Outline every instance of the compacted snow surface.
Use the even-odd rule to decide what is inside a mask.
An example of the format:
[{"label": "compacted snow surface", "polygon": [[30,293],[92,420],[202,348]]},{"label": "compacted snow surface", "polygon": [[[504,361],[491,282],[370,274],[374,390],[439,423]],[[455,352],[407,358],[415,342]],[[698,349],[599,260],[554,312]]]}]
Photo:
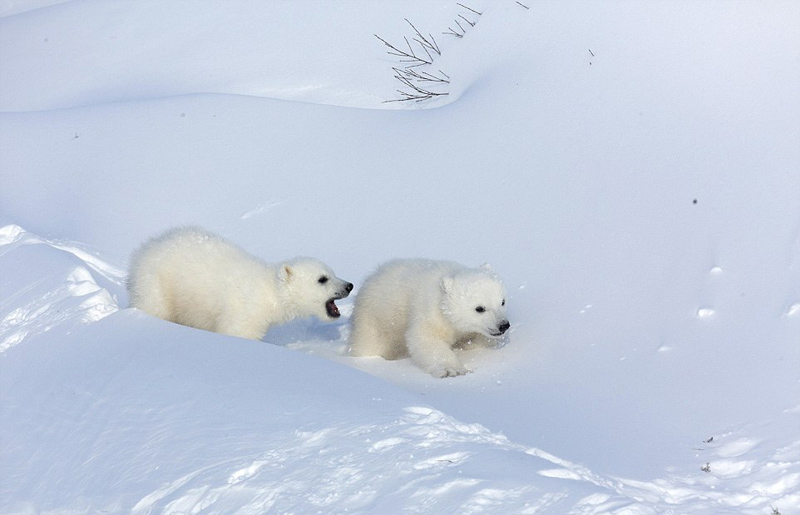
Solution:
[{"label": "compacted snow surface", "polygon": [[[372,1],[300,2],[0,1],[0,513],[313,513],[800,514],[800,87],[800,5],[796,2],[726,2]],[[339,302],[343,317],[333,324],[308,319],[271,330],[260,343],[174,325],[129,308],[125,281],[130,253],[146,238],[180,224],[204,225],[271,263],[300,254],[318,257],[356,286],[381,262],[396,257],[441,258],[476,265],[489,261],[506,282],[512,330],[496,348],[460,351],[472,374],[448,379],[431,378],[410,362],[348,357],[345,344],[353,298]],[[414,67],[375,36],[432,63]]]}]

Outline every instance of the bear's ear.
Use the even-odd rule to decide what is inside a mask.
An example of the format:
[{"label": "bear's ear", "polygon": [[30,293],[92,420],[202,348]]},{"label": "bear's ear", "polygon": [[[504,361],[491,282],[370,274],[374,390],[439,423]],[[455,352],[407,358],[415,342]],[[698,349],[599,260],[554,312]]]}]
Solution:
[{"label": "bear's ear", "polygon": [[491,272],[493,270],[491,265],[489,262],[485,262],[478,268],[480,269],[487,272]]},{"label": "bear's ear", "polygon": [[288,282],[293,274],[293,271],[290,265],[286,264],[280,266],[279,273],[279,278],[284,282]]},{"label": "bear's ear", "polygon": [[454,283],[454,279],[448,276],[444,276],[441,280],[440,286],[442,290],[445,294],[449,294],[452,291]]}]

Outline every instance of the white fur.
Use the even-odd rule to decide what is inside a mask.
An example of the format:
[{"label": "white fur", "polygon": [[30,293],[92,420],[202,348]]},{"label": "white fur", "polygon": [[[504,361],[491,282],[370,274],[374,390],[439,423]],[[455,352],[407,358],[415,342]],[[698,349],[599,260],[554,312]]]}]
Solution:
[{"label": "white fur", "polygon": [[[224,239],[198,228],[186,227],[171,230],[147,242],[133,255],[128,284],[131,305],[157,317],[188,326],[245,338],[260,339],[272,325],[283,323],[296,318],[315,316],[323,320],[330,320],[325,305],[328,300],[347,297],[353,285],[337,278],[331,269],[319,260],[308,258],[298,258],[274,266],[265,263]],[[321,284],[320,277],[329,278]]]},{"label": "white fur", "polygon": [[[492,273],[488,265],[473,270],[453,262],[422,260],[397,260],[384,264],[373,273],[359,290],[351,320],[352,327],[349,343],[350,354],[354,356],[381,356],[387,359],[397,359],[410,356],[417,365],[437,378],[464,374],[469,371],[458,358],[453,348],[468,342],[480,345],[489,345],[508,328],[505,306],[505,289],[499,278]],[[479,307],[483,308],[483,313],[475,310]]]}]

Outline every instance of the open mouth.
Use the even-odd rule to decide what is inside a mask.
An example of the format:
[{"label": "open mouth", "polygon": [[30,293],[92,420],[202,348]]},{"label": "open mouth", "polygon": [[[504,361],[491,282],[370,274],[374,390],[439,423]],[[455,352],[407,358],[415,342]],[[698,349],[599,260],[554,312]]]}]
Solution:
[{"label": "open mouth", "polygon": [[336,318],[340,317],[340,313],[338,308],[335,303],[336,298],[330,298],[325,304],[326,312],[330,318]]},{"label": "open mouth", "polygon": [[344,289],[341,290],[335,293],[335,295],[326,301],[325,306],[326,312],[329,317],[334,319],[340,317],[340,312],[338,308],[335,303],[336,300],[342,299],[348,297],[354,286],[350,283],[345,283]]}]

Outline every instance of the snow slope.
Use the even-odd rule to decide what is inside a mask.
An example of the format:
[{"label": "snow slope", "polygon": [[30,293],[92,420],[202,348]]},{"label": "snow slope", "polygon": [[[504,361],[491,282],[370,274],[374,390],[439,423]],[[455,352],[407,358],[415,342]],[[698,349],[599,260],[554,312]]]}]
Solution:
[{"label": "snow slope", "polygon": [[[71,2],[0,3],[0,426],[0,512],[207,512],[646,513],[794,513],[800,500],[800,95],[800,8],[795,2],[523,2],[470,2],[423,2],[203,2]],[[429,378],[407,361],[349,358],[344,351],[350,300],[336,325],[305,321],[273,330],[258,344],[175,326],[127,309],[124,276],[130,251],[151,234],[183,222],[207,226],[269,261],[314,254],[357,285],[381,260],[416,255],[492,265],[507,282],[512,333],[500,348],[464,352],[475,373],[447,381]],[[402,65],[374,35],[398,44],[415,34],[405,18],[438,41],[442,53],[427,70],[447,73],[446,95],[421,103],[399,102],[393,68]],[[444,34],[457,20],[465,27],[462,39]]]},{"label": "snow slope", "polygon": [[[592,495],[600,495],[605,506],[619,504],[555,458],[515,444],[477,424],[465,424],[420,403],[412,396],[368,376],[278,347],[202,334],[127,310],[88,327],[74,337],[51,336],[21,347],[4,362],[3,388],[15,392],[3,406],[6,433],[4,439],[5,499],[28,499],[40,510],[131,511],[135,513],[235,512],[389,512],[400,507],[413,512],[446,511],[458,505],[463,513],[500,503],[512,511],[532,510],[536,506],[564,509]],[[573,476],[584,484],[575,487],[561,478]],[[526,477],[538,473],[545,477],[534,483]],[[22,503],[10,506],[11,511],[28,509]],[[37,424],[47,412],[50,424]],[[22,452],[36,446],[33,454]],[[32,413],[24,406],[37,406]]]}]

